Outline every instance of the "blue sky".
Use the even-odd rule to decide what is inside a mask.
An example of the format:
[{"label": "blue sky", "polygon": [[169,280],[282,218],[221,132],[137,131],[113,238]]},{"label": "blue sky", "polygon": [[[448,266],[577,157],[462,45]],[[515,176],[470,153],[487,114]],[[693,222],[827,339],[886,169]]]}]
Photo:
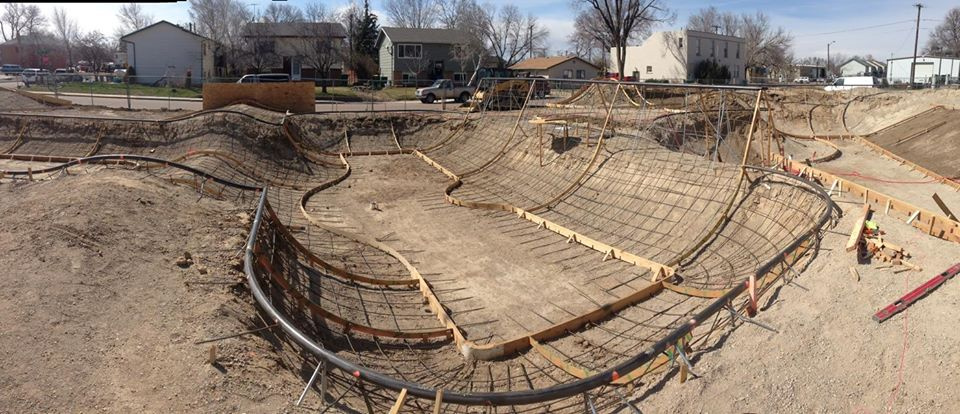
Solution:
[{"label": "blue sky", "polygon": [[[660,29],[682,28],[689,15],[711,4],[724,11],[753,13],[759,9],[770,15],[774,24],[785,27],[794,36],[794,50],[797,57],[826,56],[826,43],[836,41],[831,47],[831,51],[851,55],[871,55],[880,60],[895,57],[912,55],[916,10],[912,5],[917,1],[876,0],[869,2],[856,2],[837,0],[796,1],[790,2],[746,0],[722,0],[710,2],[682,0],[665,2],[678,16],[672,24],[661,25]],[[549,47],[552,52],[567,49],[566,39],[573,28],[572,0],[525,0],[515,2],[523,11],[534,13],[550,31]],[[79,21],[82,30],[99,30],[108,35],[112,34],[117,24],[115,16],[120,3],[37,3],[47,15],[52,15],[53,6],[62,6]],[[938,24],[951,6],[958,6],[957,0],[926,0],[921,19],[920,44],[922,49],[930,30]],[[143,3],[142,7],[156,18],[178,23],[189,21],[189,5],[185,0],[174,3]],[[246,0],[247,4],[261,12],[270,4],[271,0]],[[330,9],[345,7],[351,0],[320,1]],[[375,12],[380,9],[381,0],[370,0]],[[308,0],[288,0],[291,4],[302,6]],[[493,0],[492,4],[500,5],[506,2]],[[381,16],[381,24],[387,19]]]}]

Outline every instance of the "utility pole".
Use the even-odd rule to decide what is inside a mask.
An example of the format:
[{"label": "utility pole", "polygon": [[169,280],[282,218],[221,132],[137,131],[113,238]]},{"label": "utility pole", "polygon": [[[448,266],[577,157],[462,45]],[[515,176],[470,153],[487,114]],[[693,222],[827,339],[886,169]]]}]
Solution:
[{"label": "utility pole", "polygon": [[918,45],[920,20],[921,10],[923,6],[921,3],[918,3],[913,6],[917,8],[917,19],[916,28],[915,43],[913,57],[910,74],[910,86],[911,88],[915,87],[915,75]]},{"label": "utility pole", "polygon": [[832,71],[829,70],[830,64],[830,48],[831,44],[836,43],[836,41],[832,41],[827,44],[827,56],[826,69],[829,73],[827,75],[828,78],[832,77]]}]

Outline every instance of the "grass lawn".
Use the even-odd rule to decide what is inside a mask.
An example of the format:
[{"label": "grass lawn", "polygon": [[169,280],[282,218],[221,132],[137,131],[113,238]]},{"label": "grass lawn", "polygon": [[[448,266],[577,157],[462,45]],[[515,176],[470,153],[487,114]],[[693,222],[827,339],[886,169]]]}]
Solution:
[{"label": "grass lawn", "polygon": [[415,99],[415,88],[407,88],[395,87],[385,88],[381,90],[368,92],[355,90],[351,87],[343,86],[331,86],[327,88],[327,93],[323,95],[321,87],[316,87],[316,98],[320,99],[353,101],[388,101],[411,100]]},{"label": "grass lawn", "polygon": [[[182,97],[197,98],[202,97],[201,88],[196,88],[190,89],[163,87],[156,87],[138,84],[129,84],[130,96],[141,96]],[[60,84],[61,87],[60,92],[75,93],[86,93],[105,94],[126,95],[127,91],[127,85],[122,83],[92,83],[70,82]]]}]

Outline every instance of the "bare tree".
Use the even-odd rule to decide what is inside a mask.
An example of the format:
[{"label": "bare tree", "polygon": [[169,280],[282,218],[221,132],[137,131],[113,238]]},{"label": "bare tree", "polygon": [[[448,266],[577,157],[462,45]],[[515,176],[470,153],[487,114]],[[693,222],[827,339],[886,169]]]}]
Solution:
[{"label": "bare tree", "polygon": [[607,37],[616,55],[618,73],[623,76],[625,64],[626,47],[628,42],[637,36],[638,32],[648,31],[657,23],[672,20],[673,17],[662,3],[662,0],[584,0],[588,10],[592,10],[601,23],[603,35]]},{"label": "bare tree", "polygon": [[223,66],[227,67],[231,73],[238,73],[241,69],[243,58],[242,52],[244,41],[242,34],[243,29],[246,23],[250,22],[252,15],[244,2],[240,0],[190,0],[190,6],[189,13],[198,33],[211,39],[219,46],[216,55]]},{"label": "bare tree", "polygon": [[741,17],[731,12],[720,12],[714,5],[707,8],[700,9],[698,13],[691,15],[688,19],[687,29],[732,36],[737,36],[739,31]]},{"label": "bare tree", "polygon": [[140,5],[137,3],[128,3],[121,6],[121,7],[117,14],[117,17],[120,23],[120,27],[124,34],[136,31],[148,26],[154,22],[153,16],[144,12]]},{"label": "bare tree", "polygon": [[480,34],[481,22],[484,12],[483,8],[478,4],[476,0],[437,0],[437,19],[442,27],[448,29],[459,29],[473,33],[478,38],[482,37]]},{"label": "bare tree", "polygon": [[436,26],[440,10],[440,6],[437,0],[385,0],[384,5],[389,22],[397,27],[412,28],[430,28]]},{"label": "bare tree", "polygon": [[481,19],[481,25],[483,36],[492,53],[499,58],[499,64],[508,67],[518,62],[525,56],[533,56],[535,50],[542,48],[549,34],[548,30],[540,24],[533,15],[523,16],[517,6],[508,3],[497,11],[485,11]]},{"label": "bare tree", "polygon": [[61,42],[62,42],[67,53],[68,61],[68,66],[72,66],[74,62],[73,57],[73,43],[79,32],[77,22],[68,17],[64,9],[60,7],[56,7],[54,10],[53,24],[55,31]]},{"label": "bare tree", "polygon": [[[40,32],[46,24],[46,20],[37,5],[27,5],[19,3],[8,3],[4,5],[4,14],[0,16],[0,20],[9,26],[10,34],[10,39],[17,39],[17,46],[18,50],[22,50],[22,37]],[[23,64],[23,58],[21,53],[19,64]],[[8,40],[5,31],[3,35],[5,40]]]},{"label": "bare tree", "polygon": [[107,39],[100,31],[94,31],[78,36],[75,40],[78,57],[82,60],[88,61],[95,72],[100,71],[105,63],[111,60],[112,56]]},{"label": "bare tree", "polygon": [[611,47],[610,38],[603,29],[603,24],[597,13],[593,9],[581,11],[577,16],[574,25],[574,31],[567,37],[572,47],[572,52],[577,56],[596,64],[602,68],[608,67],[608,58]]},{"label": "bare tree", "polygon": [[298,52],[314,69],[318,77],[322,77],[321,83],[322,93],[327,93],[328,80],[331,76],[331,69],[335,64],[343,62],[345,57],[345,46],[342,39],[345,35],[343,26],[338,23],[331,21],[332,17],[320,2],[314,2],[307,5],[305,9],[305,15],[306,23],[302,24],[300,40],[296,46]]},{"label": "bare tree", "polygon": [[300,22],[304,21],[304,16],[300,9],[292,5],[284,3],[271,2],[269,6],[266,9],[262,17],[262,21],[266,23],[285,23]]},{"label": "bare tree", "polygon": [[960,57],[960,7],[955,7],[948,11],[943,22],[936,27],[931,33],[926,48],[927,52],[931,53],[935,52],[949,56]]},{"label": "bare tree", "polygon": [[746,69],[751,72],[757,68],[779,69],[784,70],[788,68],[792,61],[791,47],[792,43],[792,36],[782,27],[773,28],[767,15],[760,10],[756,14],[742,16],[741,21],[740,34],[745,40],[744,60]]}]

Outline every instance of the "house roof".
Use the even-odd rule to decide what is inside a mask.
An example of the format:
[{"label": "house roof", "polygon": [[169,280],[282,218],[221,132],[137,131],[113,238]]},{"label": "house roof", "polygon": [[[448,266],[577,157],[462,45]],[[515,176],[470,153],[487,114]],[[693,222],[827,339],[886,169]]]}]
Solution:
[{"label": "house roof", "polygon": [[[24,35],[20,37],[20,42],[34,44],[39,42],[44,45],[59,45],[59,41],[51,35],[46,33],[41,33],[37,34],[30,34]],[[0,44],[1,45],[15,45],[18,43],[18,39],[15,37],[7,41]]]},{"label": "house roof", "polygon": [[852,58],[840,65],[840,66],[844,66],[851,62],[855,62],[867,68],[870,68],[882,70],[885,69],[886,65],[875,60],[871,59]]},{"label": "house roof", "polygon": [[140,29],[124,35],[119,39],[122,40],[140,32],[146,31],[159,25],[164,24],[172,26],[185,32],[192,35],[205,40],[211,40],[211,39],[186,29],[180,26],[165,20],[160,20],[160,21],[144,27]]},{"label": "house roof", "polygon": [[551,57],[539,57],[526,59],[507,68],[513,70],[546,70],[572,60],[579,60],[595,68],[598,68],[596,66],[576,56],[555,56]]},{"label": "house roof", "polygon": [[243,37],[250,37],[260,36],[269,37],[307,37],[311,34],[328,34],[329,37],[346,38],[347,34],[342,24],[335,22],[302,22],[280,23],[247,23],[244,28]]},{"label": "house roof", "polygon": [[410,43],[433,44],[460,44],[470,42],[470,37],[468,33],[464,31],[455,29],[428,29],[406,28],[382,27],[376,42],[379,47],[384,35],[390,39],[393,43]]}]

